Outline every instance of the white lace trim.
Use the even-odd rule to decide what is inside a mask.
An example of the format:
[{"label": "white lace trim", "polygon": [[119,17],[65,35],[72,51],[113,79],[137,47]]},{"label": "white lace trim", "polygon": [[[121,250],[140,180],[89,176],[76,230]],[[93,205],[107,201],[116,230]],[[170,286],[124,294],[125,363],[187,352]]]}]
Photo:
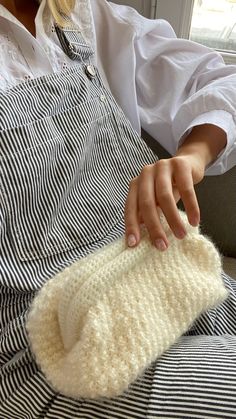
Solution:
[{"label": "white lace trim", "polygon": [[[25,36],[26,42],[29,42],[29,48],[33,47],[35,43],[39,44],[45,52],[52,66],[52,71],[59,71],[77,64],[77,62],[73,61],[63,52],[55,31],[51,14],[45,0],[41,0],[35,21],[36,29],[36,40],[30,35],[24,27],[7,9],[0,5],[0,20],[3,16],[10,24],[9,26],[17,24],[25,29]],[[27,64],[27,58],[23,54],[21,47],[11,33],[11,29],[8,31],[3,29],[2,25],[0,25],[0,89],[5,89],[31,78],[37,77],[37,69],[34,72]],[[96,51],[96,44],[95,31],[90,0],[76,0],[75,7],[71,17],[73,25],[80,29],[85,39],[91,46],[94,52]],[[96,65],[96,57],[95,53],[90,60]],[[43,59],[43,55],[37,63],[38,67]],[[42,69],[44,68],[43,61],[42,62]]]}]

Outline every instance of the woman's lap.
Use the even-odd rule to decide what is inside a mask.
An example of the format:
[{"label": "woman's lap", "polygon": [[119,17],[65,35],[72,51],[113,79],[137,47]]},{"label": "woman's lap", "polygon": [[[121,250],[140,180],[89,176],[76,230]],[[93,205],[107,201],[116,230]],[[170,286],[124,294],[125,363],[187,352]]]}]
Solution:
[{"label": "woman's lap", "polygon": [[[89,400],[73,400],[56,393],[47,382],[43,374],[39,371],[27,346],[27,336],[24,329],[24,314],[19,314],[19,318],[9,324],[2,335],[1,345],[2,359],[1,374],[2,378],[1,391],[0,417],[13,419],[40,418],[55,418],[59,419],[72,418],[94,419],[99,418],[105,419],[112,418],[204,418],[235,418],[236,404],[236,282],[225,275],[224,280],[229,292],[229,297],[225,302],[216,308],[205,313],[198,319],[186,335],[181,337],[177,343],[173,346],[158,360],[147,369],[142,377],[134,383],[124,395],[114,399],[97,401]],[[17,330],[15,341],[10,344],[7,338],[7,332]],[[10,305],[6,305],[5,310],[11,310]],[[18,348],[17,356],[12,352]]]}]

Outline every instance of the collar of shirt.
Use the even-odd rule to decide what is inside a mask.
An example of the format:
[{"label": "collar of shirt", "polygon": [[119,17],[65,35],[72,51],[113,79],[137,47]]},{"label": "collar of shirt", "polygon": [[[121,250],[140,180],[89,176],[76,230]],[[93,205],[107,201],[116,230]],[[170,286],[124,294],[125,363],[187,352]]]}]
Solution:
[{"label": "collar of shirt", "polygon": [[[45,74],[53,72],[52,66],[49,60],[45,51],[36,38],[26,29],[22,23],[18,20],[4,7],[0,5],[0,22],[2,19],[6,22],[4,26],[7,30],[10,35],[11,40],[13,40],[14,44],[18,46],[28,67],[30,71],[34,77],[39,77]],[[36,29],[36,34],[40,26],[40,31],[44,25],[41,22],[42,18],[42,14],[45,6],[46,0],[43,0],[40,5],[37,13],[35,21]]]},{"label": "collar of shirt", "polygon": [[[41,0],[35,20],[36,34],[35,38],[15,16],[10,13],[4,6],[0,5],[0,40],[1,48],[0,55],[1,63],[0,86],[8,87],[30,78],[36,78],[52,72],[61,70],[74,64],[66,55],[62,49],[54,29],[53,20],[49,9],[46,0]],[[82,0],[75,3],[75,8],[72,14],[72,21],[74,26],[80,29],[87,42],[89,42],[95,52],[95,33],[92,13],[91,9],[90,0]],[[11,55],[14,55],[15,63],[12,64]],[[94,55],[93,61],[95,64],[96,60]]]},{"label": "collar of shirt", "polygon": [[24,27],[18,19],[17,21],[17,18],[11,13],[2,5],[0,3],[0,19],[3,18],[11,22],[20,26]]}]

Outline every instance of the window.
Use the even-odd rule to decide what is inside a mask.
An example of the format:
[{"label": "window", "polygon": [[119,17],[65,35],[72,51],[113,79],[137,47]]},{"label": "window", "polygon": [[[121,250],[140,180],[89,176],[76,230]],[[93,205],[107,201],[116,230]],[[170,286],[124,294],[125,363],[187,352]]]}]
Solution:
[{"label": "window", "polygon": [[177,36],[191,39],[220,51],[224,57],[226,62],[232,63],[236,63],[236,0],[156,0],[156,12],[155,16],[159,18],[165,18],[171,23],[175,30]]},{"label": "window", "polygon": [[215,49],[224,50],[232,53],[236,51],[236,0],[197,0],[194,4],[193,14],[190,35],[190,39],[204,44]]}]

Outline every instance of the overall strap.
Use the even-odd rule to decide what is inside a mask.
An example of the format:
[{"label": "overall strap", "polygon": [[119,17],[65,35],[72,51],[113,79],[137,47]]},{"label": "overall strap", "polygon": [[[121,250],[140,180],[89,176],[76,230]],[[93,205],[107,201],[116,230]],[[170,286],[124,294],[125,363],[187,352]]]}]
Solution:
[{"label": "overall strap", "polygon": [[80,29],[72,28],[62,28],[55,24],[55,30],[63,50],[67,55],[70,59],[75,60],[88,61],[93,54],[94,56],[94,52],[90,45],[84,38]]}]

